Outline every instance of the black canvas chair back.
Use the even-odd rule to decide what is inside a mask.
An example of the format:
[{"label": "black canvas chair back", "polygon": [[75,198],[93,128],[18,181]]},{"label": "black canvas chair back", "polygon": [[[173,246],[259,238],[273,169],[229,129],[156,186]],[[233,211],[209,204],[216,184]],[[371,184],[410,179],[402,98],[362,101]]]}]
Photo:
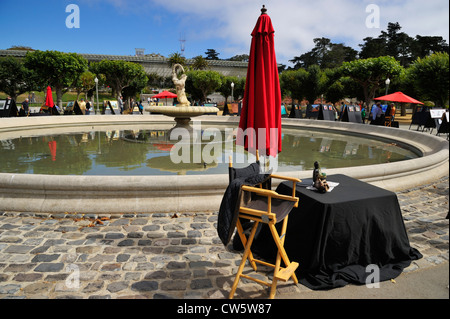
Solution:
[{"label": "black canvas chair back", "polygon": [[[230,183],[237,178],[246,178],[260,174],[261,174],[261,169],[259,160],[258,160],[254,163],[253,163],[246,167],[242,168],[236,168],[232,167],[232,165],[229,166],[229,183]],[[270,189],[271,187],[271,182],[270,178],[263,183],[262,184],[262,188],[266,189]]]}]

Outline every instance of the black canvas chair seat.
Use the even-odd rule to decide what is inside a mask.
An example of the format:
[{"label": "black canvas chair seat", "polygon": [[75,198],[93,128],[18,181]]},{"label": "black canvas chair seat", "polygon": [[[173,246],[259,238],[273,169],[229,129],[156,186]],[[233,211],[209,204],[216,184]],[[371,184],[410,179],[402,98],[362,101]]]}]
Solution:
[{"label": "black canvas chair seat", "polygon": [[[276,217],[276,222],[278,223],[284,220],[286,216],[290,213],[295,204],[295,202],[277,199],[272,199],[271,206],[272,213],[275,213]],[[257,199],[252,199],[246,207],[257,210],[264,211],[268,211],[268,198],[266,197],[258,196]]]}]

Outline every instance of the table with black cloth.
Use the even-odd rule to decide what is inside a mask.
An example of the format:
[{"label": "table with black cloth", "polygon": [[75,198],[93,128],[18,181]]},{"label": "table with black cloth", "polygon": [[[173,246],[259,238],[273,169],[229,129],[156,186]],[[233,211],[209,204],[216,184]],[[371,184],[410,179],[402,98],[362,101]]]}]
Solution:
[{"label": "table with black cloth", "polygon": [[[379,281],[394,279],[414,260],[422,258],[420,252],[410,246],[397,197],[394,193],[344,175],[329,175],[327,181],[340,183],[330,192],[322,194],[314,190],[306,189],[306,185],[311,185],[313,180],[303,180],[302,183],[297,183],[296,194],[299,198],[299,206],[290,212],[285,242],[285,248],[290,260],[300,263],[297,273],[300,283],[313,290],[330,289],[350,284],[366,284],[367,278],[371,284],[376,274],[374,269],[366,266],[375,264],[379,267]],[[252,251],[264,259],[273,260],[277,251],[267,226],[262,226],[252,246]],[[292,183],[283,182],[278,186],[276,191],[281,194],[292,194]],[[276,228],[281,228],[280,222]]]}]

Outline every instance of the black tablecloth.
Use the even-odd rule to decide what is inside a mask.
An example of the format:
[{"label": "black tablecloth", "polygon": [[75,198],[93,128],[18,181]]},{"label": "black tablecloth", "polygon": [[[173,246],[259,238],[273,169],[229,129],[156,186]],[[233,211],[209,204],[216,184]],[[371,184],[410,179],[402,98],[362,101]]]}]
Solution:
[{"label": "black tablecloth", "polygon": [[[297,188],[296,192],[299,199],[299,207],[293,209],[289,215],[288,225],[285,242],[285,248],[291,261],[297,261],[300,265],[297,271],[300,283],[314,290],[340,287],[349,284],[365,284],[367,279],[372,280],[376,273],[366,266],[375,264],[379,267],[380,281],[390,280],[398,276],[414,260],[422,258],[420,252],[410,246],[396,194],[391,192],[343,175],[330,175],[327,180],[340,183],[332,192],[321,194],[315,191],[306,189],[305,185],[313,184],[311,180],[304,180]],[[268,228],[264,225],[256,238],[251,250],[262,258],[273,260],[276,255],[276,248]],[[277,188],[277,192],[283,194],[292,194],[292,183],[281,183]],[[281,222],[276,226],[281,230]]]}]

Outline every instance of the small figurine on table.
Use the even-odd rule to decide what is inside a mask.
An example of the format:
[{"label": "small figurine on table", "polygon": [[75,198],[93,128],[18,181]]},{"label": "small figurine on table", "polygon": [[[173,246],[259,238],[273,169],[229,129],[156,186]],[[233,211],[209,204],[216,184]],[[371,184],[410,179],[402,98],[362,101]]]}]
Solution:
[{"label": "small figurine on table", "polygon": [[313,177],[313,186],[317,189],[319,193],[325,193],[329,190],[329,186],[326,180],[326,173],[322,173],[318,163],[317,160],[314,164]]}]

